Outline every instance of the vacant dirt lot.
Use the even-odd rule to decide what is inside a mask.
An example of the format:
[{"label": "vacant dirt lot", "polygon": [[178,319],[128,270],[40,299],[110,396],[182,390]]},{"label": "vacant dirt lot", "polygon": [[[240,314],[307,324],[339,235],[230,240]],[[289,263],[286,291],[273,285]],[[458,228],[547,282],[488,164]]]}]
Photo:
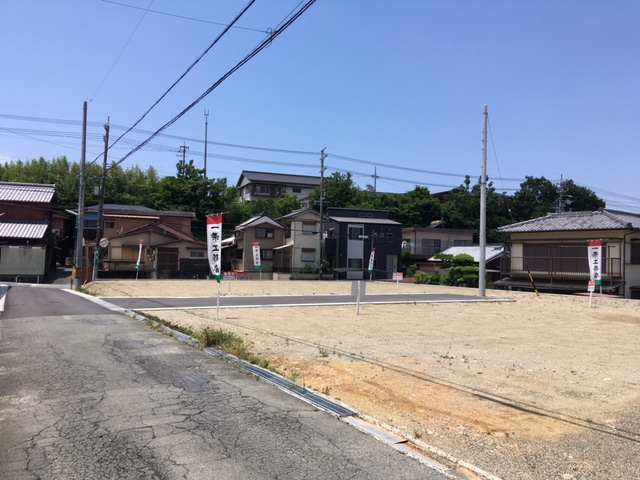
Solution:
[{"label": "vacant dirt lot", "polygon": [[[342,402],[369,418],[403,435],[449,462],[458,460],[472,464],[488,478],[521,479],[640,479],[640,302],[597,298],[590,309],[588,297],[553,296],[488,290],[487,296],[514,299],[510,302],[362,306],[358,316],[355,306],[240,309],[222,309],[217,322],[215,310],[150,312],[156,316],[198,329],[211,324],[237,333],[253,344],[253,352],[269,360],[286,376]],[[210,281],[102,281],[86,286],[100,296],[216,296],[219,285]],[[225,281],[220,288],[221,295],[273,295],[349,294],[351,282]],[[461,293],[473,296],[478,291],[408,284],[368,283],[366,293]]]}]

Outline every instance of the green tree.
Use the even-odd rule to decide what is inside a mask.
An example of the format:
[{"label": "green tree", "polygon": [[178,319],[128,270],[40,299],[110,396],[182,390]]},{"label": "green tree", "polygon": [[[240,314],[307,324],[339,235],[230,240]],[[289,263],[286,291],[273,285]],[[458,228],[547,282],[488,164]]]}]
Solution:
[{"label": "green tree", "polygon": [[461,254],[451,258],[451,266],[445,274],[440,277],[440,283],[444,285],[466,287],[477,287],[479,278],[479,267],[475,265],[473,257],[467,254]]},{"label": "green tree", "polygon": [[204,170],[196,168],[192,160],[188,162],[177,162],[177,175],[163,178],[159,183],[159,189],[154,209],[170,211],[190,211],[195,213],[195,218],[192,224],[192,234],[202,240],[206,238],[206,218],[208,214],[225,211],[227,205],[228,197],[228,191],[226,179],[204,179]]},{"label": "green tree", "polygon": [[[348,208],[355,208],[359,207],[364,199],[363,191],[353,181],[351,173],[342,174],[335,171],[332,175],[324,179],[325,203],[325,207]],[[310,196],[315,206],[319,205],[320,197],[320,187],[316,187]]]}]

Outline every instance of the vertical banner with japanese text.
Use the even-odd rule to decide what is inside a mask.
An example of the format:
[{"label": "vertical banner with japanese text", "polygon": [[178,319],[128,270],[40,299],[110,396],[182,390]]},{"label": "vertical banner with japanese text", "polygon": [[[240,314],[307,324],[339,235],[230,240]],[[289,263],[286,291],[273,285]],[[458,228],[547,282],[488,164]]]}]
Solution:
[{"label": "vertical banner with japanese text", "polygon": [[602,284],[601,276],[602,272],[601,259],[602,261],[602,252],[603,240],[593,240],[588,242],[588,259],[589,263],[590,279],[596,282],[596,286],[601,286]]},{"label": "vertical banner with japanese text", "polygon": [[375,258],[376,248],[373,248],[370,255],[368,267],[368,273],[371,274],[372,274],[374,267],[374,262]]},{"label": "vertical banner with japanese text", "polygon": [[261,260],[260,243],[255,242],[257,243],[253,243],[253,258],[254,268],[257,270],[261,270]]},{"label": "vertical banner with japanese text", "polygon": [[208,256],[209,264],[211,272],[220,284],[222,276],[221,265],[221,254],[222,220],[223,214],[219,214],[217,215],[211,215],[207,216],[207,236]]},{"label": "vertical banner with japanese text", "polygon": [[142,250],[144,246],[144,240],[140,240],[139,243],[139,250],[137,260],[135,267],[136,271],[140,269],[141,258],[142,254]]}]

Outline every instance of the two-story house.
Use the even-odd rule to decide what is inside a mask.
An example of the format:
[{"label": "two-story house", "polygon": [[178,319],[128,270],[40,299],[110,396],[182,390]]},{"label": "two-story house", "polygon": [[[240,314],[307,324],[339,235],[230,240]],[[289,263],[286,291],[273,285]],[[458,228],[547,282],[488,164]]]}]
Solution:
[{"label": "two-story house", "polygon": [[67,234],[63,216],[57,212],[57,196],[55,184],[41,184],[0,182],[0,278],[13,281],[28,281],[39,282],[44,280],[44,276],[55,267],[58,248],[60,258],[64,258],[65,253],[61,242]]},{"label": "two-story house", "polygon": [[[101,237],[101,254],[98,264],[100,277],[116,277],[131,276],[135,274],[150,278],[205,278],[209,272],[206,243],[197,240],[191,233],[191,223],[195,216],[194,212],[160,211],[141,206],[105,204],[103,208],[103,233]],[[85,236],[88,248],[87,258],[93,259],[96,245],[96,229],[98,222],[98,205],[85,208]],[[92,278],[88,272],[84,278]],[[91,270],[94,262],[89,261]]]},{"label": "two-story house", "polygon": [[321,177],[298,175],[269,173],[265,172],[243,171],[240,176],[237,185],[239,197],[242,201],[271,200],[277,200],[287,195],[294,195],[303,203],[308,198],[315,188],[320,186]]},{"label": "two-story house", "polygon": [[250,273],[257,272],[254,257],[254,244],[259,246],[260,256],[260,275],[267,273],[266,278],[271,278],[274,267],[275,248],[284,245],[285,230],[282,225],[265,213],[261,213],[236,226],[234,240],[225,239],[222,244],[223,252],[223,269],[229,268],[236,272]]},{"label": "two-story house", "polygon": [[279,224],[283,224],[285,244],[275,248],[274,271],[285,274],[298,274],[312,268],[318,268],[321,264],[321,243],[323,239],[321,232],[320,214],[311,208],[304,208],[293,212],[278,219]]},{"label": "two-story house", "polygon": [[391,278],[399,269],[402,244],[402,225],[398,222],[388,219],[388,211],[339,208],[328,208],[326,214],[328,219],[324,226],[328,236],[325,241],[325,254],[337,278],[356,279],[367,278],[368,269],[371,252],[375,249],[372,279]]},{"label": "two-story house", "polygon": [[585,292],[590,278],[588,255],[588,241],[599,240],[603,241],[602,256],[600,260],[603,292],[616,294],[629,298],[640,298],[640,215],[605,209],[596,211],[552,213],[545,216],[501,227],[499,231],[511,235],[510,254],[501,267],[504,278],[494,284],[499,287],[531,290],[530,273],[538,290],[552,292]]}]

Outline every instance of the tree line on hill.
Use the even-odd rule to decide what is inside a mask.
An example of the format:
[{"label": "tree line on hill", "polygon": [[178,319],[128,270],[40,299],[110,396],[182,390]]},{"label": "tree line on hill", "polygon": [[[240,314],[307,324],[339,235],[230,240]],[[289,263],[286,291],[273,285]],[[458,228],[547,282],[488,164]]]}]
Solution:
[{"label": "tree line on hill", "polygon": [[[196,168],[192,160],[188,162],[178,162],[176,175],[160,178],[155,168],[150,167],[145,171],[136,166],[126,168],[113,164],[109,167],[105,191],[105,203],[143,206],[159,210],[196,212],[192,233],[203,240],[206,232],[206,215],[216,212],[224,212],[224,230],[229,234],[239,224],[257,214],[264,212],[277,219],[301,207],[295,195],[287,195],[277,200],[259,200],[255,202],[239,202],[237,187],[228,184],[226,178],[209,179],[204,177],[204,170]],[[460,186],[436,197],[425,187],[418,186],[405,194],[388,194],[375,192],[371,185],[364,189],[357,186],[350,173],[334,173],[324,179],[324,207],[377,209],[389,211],[389,218],[407,227],[427,227],[435,220],[440,220],[445,228],[479,229],[480,221],[480,183],[473,184],[469,176]],[[499,192],[490,180],[487,184],[487,242],[500,244],[506,240],[497,231],[497,227],[542,216],[557,209],[560,197],[571,200],[569,208],[574,211],[593,211],[606,205],[593,191],[568,180],[559,186],[543,177],[527,177],[518,190],[511,195]],[[0,164],[0,181],[51,184],[56,184],[60,207],[77,210],[81,167],[78,162],[69,162],[65,156],[48,161],[43,158]],[[85,172],[85,205],[97,205],[99,200],[97,193],[102,174],[102,164],[88,163]],[[312,193],[312,204],[319,208],[320,193],[319,188]]]}]

